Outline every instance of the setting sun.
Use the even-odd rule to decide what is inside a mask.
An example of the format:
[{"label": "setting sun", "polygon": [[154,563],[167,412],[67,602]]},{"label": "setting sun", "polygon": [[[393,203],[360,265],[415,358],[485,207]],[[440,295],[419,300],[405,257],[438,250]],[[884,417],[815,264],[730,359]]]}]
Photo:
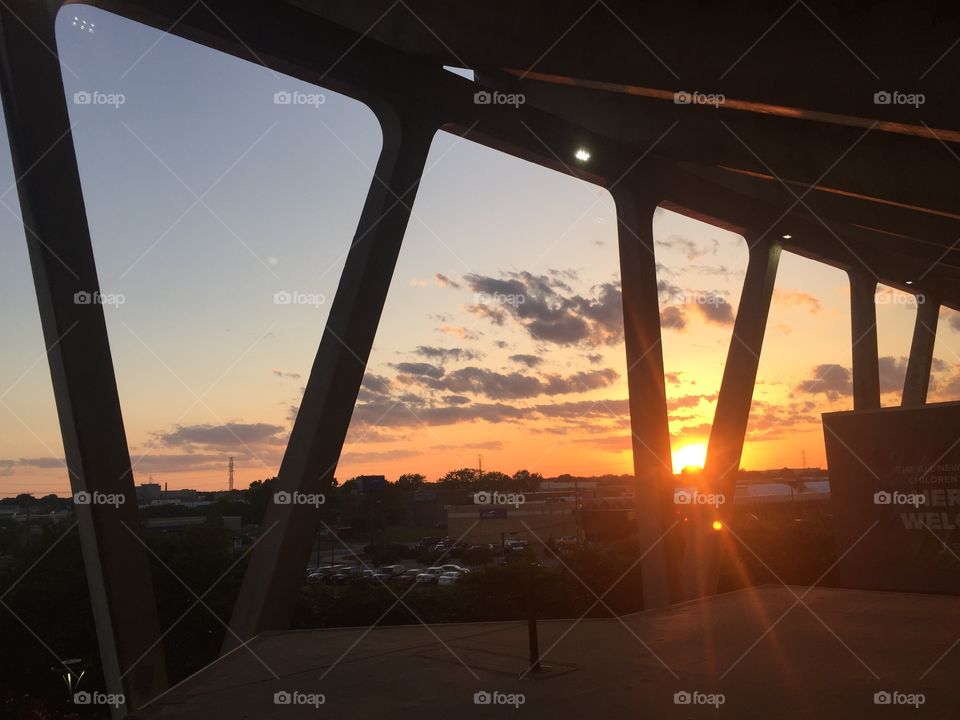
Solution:
[{"label": "setting sun", "polygon": [[674,473],[680,473],[683,469],[688,467],[702,469],[705,463],[707,449],[705,444],[701,443],[696,443],[683,446],[672,452],[673,469]]}]

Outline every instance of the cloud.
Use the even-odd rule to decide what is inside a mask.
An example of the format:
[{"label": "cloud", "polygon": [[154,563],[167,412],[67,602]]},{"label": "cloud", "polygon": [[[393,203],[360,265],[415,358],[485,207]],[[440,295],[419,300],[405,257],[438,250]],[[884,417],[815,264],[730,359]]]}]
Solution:
[{"label": "cloud", "polygon": [[585,444],[598,449],[611,452],[624,452],[632,450],[631,439],[629,435],[613,435],[610,436],[575,439],[575,442]]},{"label": "cloud", "polygon": [[389,394],[392,388],[392,384],[389,378],[372,373],[365,373],[362,383],[362,387],[375,394],[382,395]]},{"label": "cloud", "polygon": [[672,437],[679,441],[690,440],[703,440],[709,437],[711,427],[711,423],[701,423],[696,425],[683,427],[675,431],[670,432]]},{"label": "cloud", "polygon": [[[149,454],[134,458],[135,465],[134,472],[147,473],[186,472],[198,472],[212,470],[222,470],[226,472],[227,457],[222,454],[182,453],[161,454]],[[256,464],[259,468],[263,467],[258,460]],[[263,473],[269,472],[264,468]]]},{"label": "cloud", "polygon": [[727,325],[733,324],[734,316],[732,307],[720,291],[687,290],[665,280],[659,280],[658,285],[658,295],[661,307],[661,327],[681,330],[686,327],[689,311],[696,310],[708,322],[716,324]]},{"label": "cloud", "polygon": [[674,410],[682,408],[686,408],[695,407],[699,405],[701,401],[712,402],[719,396],[715,393],[710,395],[694,394],[681,396],[673,399],[669,399],[667,404],[668,410]]},{"label": "cloud", "polygon": [[607,418],[629,417],[629,399],[608,399],[593,401],[589,400],[537,405],[533,408],[536,413],[546,418],[571,420]]},{"label": "cloud", "polygon": [[491,440],[487,441],[483,441],[465,444],[460,447],[467,449],[490,450],[498,450],[503,448],[503,442],[499,440]]},{"label": "cloud", "polygon": [[774,302],[785,305],[798,306],[805,306],[814,314],[819,313],[822,308],[820,300],[808,293],[800,291],[782,290],[777,289],[773,294]]},{"label": "cloud", "polygon": [[794,389],[799,392],[811,394],[823,394],[831,401],[836,401],[842,397],[852,395],[852,373],[850,369],[837,364],[828,363],[815,366],[812,370],[810,378],[802,381]]},{"label": "cloud", "polygon": [[[504,373],[474,366],[470,366],[445,373],[439,368],[429,365],[431,372],[417,372],[417,377],[403,378],[407,382],[420,384],[432,389],[458,394],[468,394],[481,395],[492,400],[519,399],[548,395],[579,393],[609,386],[619,378],[619,374],[611,368],[578,372],[565,376],[550,374],[539,377],[518,372]],[[413,363],[409,365],[422,366],[426,364]]]},{"label": "cloud", "polygon": [[299,373],[285,372],[279,369],[275,368],[271,370],[274,375],[282,378],[299,379],[302,377]]},{"label": "cloud", "polygon": [[684,273],[693,272],[702,275],[714,276],[728,278],[744,274],[742,270],[734,270],[725,265],[701,265],[690,265],[682,269]]},{"label": "cloud", "polygon": [[432,426],[441,426],[480,421],[495,423],[517,421],[530,416],[530,410],[499,403],[481,403],[457,406],[425,406],[416,403],[390,400],[378,402],[359,404],[354,411],[352,420],[362,428],[371,427],[386,428]]},{"label": "cloud", "polygon": [[483,354],[479,352],[458,347],[448,348],[444,348],[433,346],[424,346],[422,345],[417,347],[414,353],[430,360],[438,360],[442,362],[449,360],[455,361],[472,360],[482,360]]},{"label": "cloud", "polygon": [[933,358],[931,368],[932,372],[943,372],[947,371],[951,369],[951,364],[940,358]]},{"label": "cloud", "polygon": [[516,355],[511,355],[509,359],[517,363],[522,364],[529,368],[535,368],[543,362],[543,358],[537,355],[523,354],[514,354]]},{"label": "cloud", "polygon": [[907,357],[881,356],[879,360],[880,389],[882,393],[902,391],[906,375],[907,363]]},{"label": "cloud", "polygon": [[408,458],[423,454],[419,451],[408,448],[402,448],[380,451],[356,450],[346,448],[341,455],[342,459],[352,462],[381,462]]},{"label": "cloud", "polygon": [[716,255],[719,245],[719,241],[715,239],[711,239],[712,247],[706,248],[686,238],[676,235],[672,235],[663,241],[655,241],[655,245],[675,249],[684,254],[688,260],[692,261],[711,254]]},{"label": "cloud", "polygon": [[686,317],[681,308],[676,306],[669,306],[661,310],[660,317],[661,327],[667,329],[683,330],[686,326],[687,322]]},{"label": "cloud", "polygon": [[198,446],[206,448],[218,448],[230,451],[239,447],[261,445],[283,445],[286,441],[282,435],[284,427],[265,423],[227,423],[220,425],[201,424],[184,426],[178,425],[171,431],[150,433],[155,437],[158,444],[165,447],[187,447]]},{"label": "cloud", "polygon": [[471,340],[479,339],[480,335],[476,332],[469,330],[465,327],[461,326],[456,326],[444,323],[437,328],[440,333],[451,335],[462,339]]},{"label": "cloud", "polygon": [[417,376],[410,379],[403,378],[403,382],[414,382],[421,378],[441,378],[446,371],[441,367],[427,363],[409,362],[394,363],[394,366],[401,375]]},{"label": "cloud", "polygon": [[380,397],[387,396],[393,391],[393,384],[389,378],[372,373],[365,373],[358,395],[358,401],[369,401]]},{"label": "cloud", "polygon": [[[811,378],[804,380],[795,387],[797,391],[812,394],[824,394],[830,402],[852,395],[852,371],[848,368],[835,364],[820,364],[813,369]],[[902,390],[907,366],[907,357],[881,356],[878,361],[881,393],[898,392]]]},{"label": "cloud", "polygon": [[0,476],[14,476],[16,468],[49,469],[61,469],[66,471],[65,460],[49,457],[35,457],[33,458],[5,459],[0,459]]},{"label": "cloud", "polygon": [[814,412],[816,408],[816,403],[808,401],[797,403],[771,403],[755,399],[752,405],[747,435],[750,440],[770,440],[788,437],[796,433],[799,428],[807,427],[814,428],[819,427],[821,419],[818,413]]},{"label": "cloud", "polygon": [[460,289],[462,286],[458,283],[447,276],[441,273],[436,273],[435,278],[442,289],[448,286],[455,289]]},{"label": "cloud", "polygon": [[575,279],[575,274],[552,271],[552,275],[534,275],[528,272],[507,273],[501,278],[470,274],[464,277],[465,282],[481,301],[466,306],[466,310],[497,325],[504,325],[508,319],[515,320],[534,340],[558,345],[599,344],[611,345],[621,341],[623,333],[621,292],[618,284],[611,282],[594,287],[591,296],[587,297],[574,292],[562,278]]},{"label": "cloud", "polygon": [[732,325],[734,322],[734,316],[732,306],[723,297],[713,294],[707,294],[697,298],[696,302],[690,303],[698,309],[706,321],[712,323],[722,325]]}]

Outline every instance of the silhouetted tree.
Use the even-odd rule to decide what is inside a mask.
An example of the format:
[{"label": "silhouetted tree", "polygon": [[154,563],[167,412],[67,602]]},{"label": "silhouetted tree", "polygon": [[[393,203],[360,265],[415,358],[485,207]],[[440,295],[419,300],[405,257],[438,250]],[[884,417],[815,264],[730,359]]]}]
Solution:
[{"label": "silhouetted tree", "polygon": [[408,491],[416,491],[423,485],[426,480],[426,476],[419,473],[408,473],[400,476],[396,483],[397,489]]}]

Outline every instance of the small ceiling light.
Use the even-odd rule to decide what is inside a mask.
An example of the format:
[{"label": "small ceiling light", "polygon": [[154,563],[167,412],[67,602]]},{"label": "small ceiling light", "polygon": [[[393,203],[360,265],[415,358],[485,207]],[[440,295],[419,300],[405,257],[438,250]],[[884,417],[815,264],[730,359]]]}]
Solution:
[{"label": "small ceiling light", "polygon": [[575,158],[579,161],[583,162],[587,162],[591,157],[591,153],[583,148],[578,148],[575,153]]},{"label": "small ceiling light", "polygon": [[790,240],[792,237],[792,235],[790,234],[786,234],[782,235],[782,238],[786,240]]},{"label": "small ceiling light", "polygon": [[913,283],[913,281],[912,280],[908,280],[906,281],[905,281],[907,285],[912,285]]}]

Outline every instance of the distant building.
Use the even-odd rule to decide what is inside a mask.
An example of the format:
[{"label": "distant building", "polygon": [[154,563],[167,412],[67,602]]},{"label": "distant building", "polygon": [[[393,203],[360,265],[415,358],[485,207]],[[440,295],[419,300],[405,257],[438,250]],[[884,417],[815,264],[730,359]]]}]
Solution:
[{"label": "distant building", "polygon": [[159,483],[144,483],[136,486],[136,497],[139,504],[147,504],[159,501],[162,497],[162,489]]}]

